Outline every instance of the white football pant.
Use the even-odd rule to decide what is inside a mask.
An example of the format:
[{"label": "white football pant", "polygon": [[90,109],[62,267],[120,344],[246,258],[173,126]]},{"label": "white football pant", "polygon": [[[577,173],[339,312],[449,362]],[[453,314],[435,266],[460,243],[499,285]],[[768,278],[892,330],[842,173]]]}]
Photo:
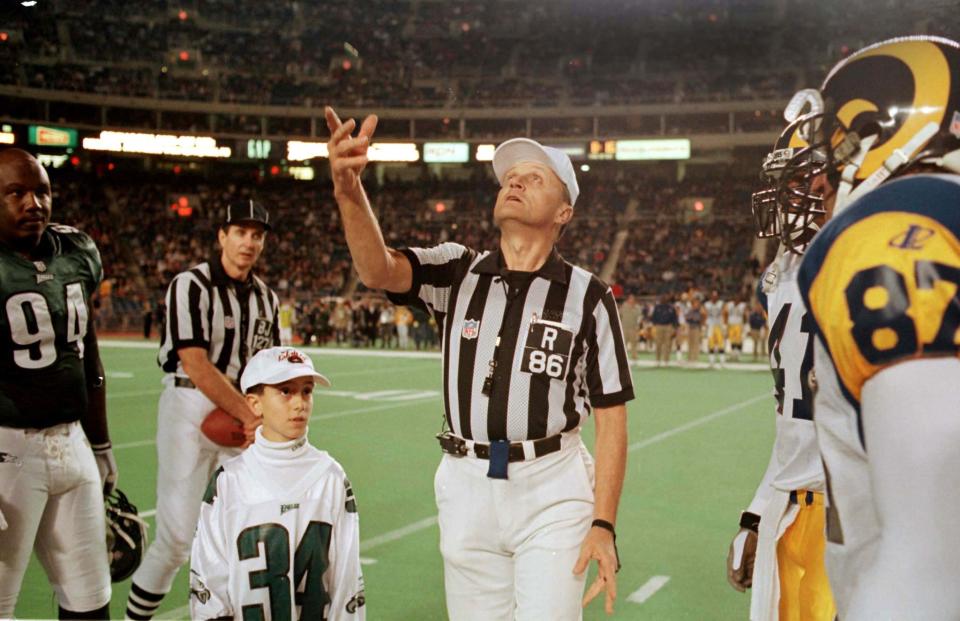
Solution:
[{"label": "white football pant", "polygon": [[515,462],[508,465],[508,480],[487,478],[489,461],[468,456],[460,457],[444,454],[435,477],[435,492],[439,511],[440,545],[443,558],[447,609],[451,621],[481,620],[486,621],[578,621],[582,617],[581,602],[587,573],[575,576],[573,569],[592,520],[594,499],[594,471],[592,458],[582,443],[578,432],[563,435],[562,450],[527,462]]}]

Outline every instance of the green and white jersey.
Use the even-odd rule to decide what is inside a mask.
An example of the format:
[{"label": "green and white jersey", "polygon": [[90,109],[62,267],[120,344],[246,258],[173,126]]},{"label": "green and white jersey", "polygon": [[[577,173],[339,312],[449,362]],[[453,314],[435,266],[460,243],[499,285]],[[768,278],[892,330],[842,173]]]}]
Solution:
[{"label": "green and white jersey", "polygon": [[305,437],[284,443],[268,442],[259,428],[255,443],[240,455],[224,463],[210,481],[202,506],[191,554],[190,583],[191,618],[200,620],[225,619],[360,621],[365,620],[365,594],[359,554],[359,522],[354,494],[341,466],[325,452],[310,446]]},{"label": "green and white jersey", "polygon": [[84,341],[90,322],[90,297],[104,277],[99,251],[89,236],[72,227],[51,223],[42,235],[36,259],[32,261],[0,244],[0,426],[18,428],[43,428],[80,419],[87,409],[88,400],[83,359]]}]

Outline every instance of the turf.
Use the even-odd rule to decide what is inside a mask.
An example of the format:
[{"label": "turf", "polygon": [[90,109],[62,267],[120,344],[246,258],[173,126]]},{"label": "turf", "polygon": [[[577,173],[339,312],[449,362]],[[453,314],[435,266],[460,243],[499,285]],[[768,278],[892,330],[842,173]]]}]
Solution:
[{"label": "turf", "polygon": [[[741,509],[747,504],[769,458],[774,424],[768,372],[636,367],[633,375],[638,398],[629,404],[630,455],[618,522],[618,542],[623,568],[619,575],[615,619],[742,619],[748,615],[749,597],[732,590],[725,581],[725,557]],[[315,363],[334,383],[333,391],[318,391],[310,431],[311,441],[340,460],[354,485],[361,517],[362,556],[370,562],[364,566],[369,619],[428,620],[446,619],[432,483],[440,452],[433,437],[441,425],[440,364],[437,357],[403,358],[313,350]],[[161,373],[155,362],[156,348],[148,344],[105,342],[101,349],[108,375],[108,402],[111,432],[120,469],[120,486],[142,512],[154,509],[157,460],[154,440]],[[39,564],[32,561],[15,611],[18,618],[55,618],[56,603]],[[186,569],[181,570],[158,616],[187,618]],[[654,576],[669,576],[669,581],[640,605],[626,599]],[[129,583],[115,584],[111,610],[114,618],[122,618]],[[598,599],[584,613],[585,620],[607,618]],[[583,433],[588,447],[593,443],[592,421]]]}]

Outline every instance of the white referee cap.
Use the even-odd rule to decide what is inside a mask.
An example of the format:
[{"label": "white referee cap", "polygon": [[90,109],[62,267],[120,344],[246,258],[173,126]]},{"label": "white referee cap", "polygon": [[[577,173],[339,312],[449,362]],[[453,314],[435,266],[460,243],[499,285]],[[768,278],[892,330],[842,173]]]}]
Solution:
[{"label": "white referee cap", "polygon": [[319,384],[327,387],[331,386],[330,380],[315,370],[312,361],[308,355],[292,347],[273,347],[258,352],[250,359],[242,374],[240,382],[241,390],[244,394],[251,388],[258,385],[273,385],[280,384],[295,378],[310,376],[315,378]]},{"label": "white referee cap", "polygon": [[514,138],[501,143],[495,150],[492,163],[495,174],[502,186],[504,176],[512,167],[521,162],[528,161],[538,162],[547,166],[556,174],[565,185],[570,196],[571,207],[575,204],[579,194],[579,188],[574,169],[569,156],[561,150],[551,147],[544,146],[533,140],[526,138]]}]

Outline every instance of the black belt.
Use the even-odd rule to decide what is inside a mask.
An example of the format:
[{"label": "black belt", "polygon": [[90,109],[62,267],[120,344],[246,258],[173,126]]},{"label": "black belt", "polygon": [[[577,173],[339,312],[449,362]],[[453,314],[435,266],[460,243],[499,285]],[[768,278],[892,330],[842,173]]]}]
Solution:
[{"label": "black belt", "polygon": [[[464,439],[448,434],[437,435],[443,452],[457,456],[465,456],[471,453],[477,458],[490,459],[490,445],[486,443],[473,442],[471,447]],[[558,435],[532,441],[534,450],[534,459],[561,450],[561,437],[559,433]],[[509,445],[508,452],[508,462],[519,462],[527,459],[524,449],[524,442],[514,442]]]},{"label": "black belt", "polygon": [[176,376],[174,382],[174,386],[178,388],[187,388],[196,389],[196,385],[188,378]]},{"label": "black belt", "polygon": [[[802,504],[809,506],[814,504],[814,491],[806,490],[803,498],[804,502]],[[789,504],[801,504],[797,489],[789,493]]]},{"label": "black belt", "polygon": [[[193,381],[188,378],[181,377],[176,375],[174,381],[174,386],[178,388],[184,388],[197,389],[197,387]],[[233,380],[229,380],[234,387],[239,389],[239,384]]]}]

